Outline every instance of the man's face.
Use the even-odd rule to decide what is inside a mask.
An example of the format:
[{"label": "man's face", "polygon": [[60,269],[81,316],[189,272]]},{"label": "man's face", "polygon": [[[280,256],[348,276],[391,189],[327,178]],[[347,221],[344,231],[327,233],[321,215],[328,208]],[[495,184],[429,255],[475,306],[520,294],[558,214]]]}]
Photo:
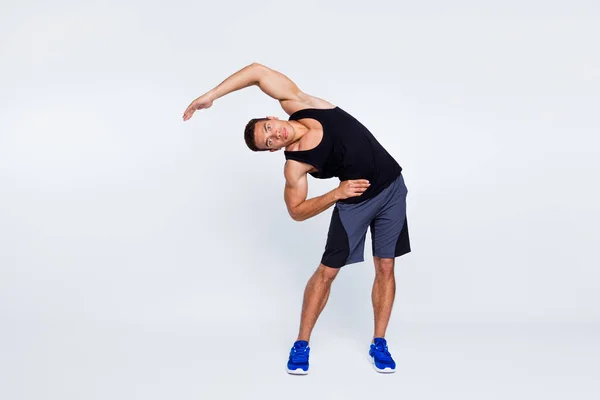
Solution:
[{"label": "man's face", "polygon": [[293,128],[288,121],[280,121],[275,117],[267,117],[269,120],[257,122],[255,126],[255,143],[259,149],[269,149],[271,152],[276,151],[286,146],[293,141]]}]

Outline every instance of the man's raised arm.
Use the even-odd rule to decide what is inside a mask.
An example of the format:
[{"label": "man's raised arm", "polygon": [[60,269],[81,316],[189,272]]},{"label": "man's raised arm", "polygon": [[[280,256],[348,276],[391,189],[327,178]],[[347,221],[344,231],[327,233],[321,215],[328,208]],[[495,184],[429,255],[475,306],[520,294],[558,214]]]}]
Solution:
[{"label": "man's raised arm", "polygon": [[279,100],[282,104],[284,110],[288,111],[285,106],[284,102],[302,102],[304,98],[310,97],[301,92],[295,83],[283,74],[258,63],[252,63],[230,76],[214,88],[193,101],[184,112],[183,118],[184,122],[191,118],[195,111],[212,106],[213,101],[232,92],[254,85],[258,85],[263,92],[273,98]]}]

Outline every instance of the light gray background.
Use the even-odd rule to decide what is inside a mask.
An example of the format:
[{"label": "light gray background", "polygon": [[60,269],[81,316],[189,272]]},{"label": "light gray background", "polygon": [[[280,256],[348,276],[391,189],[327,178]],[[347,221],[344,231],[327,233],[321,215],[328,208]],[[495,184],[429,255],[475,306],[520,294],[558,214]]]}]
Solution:
[{"label": "light gray background", "polygon": [[[0,34],[0,397],[5,399],[258,398],[362,398],[375,395],[417,398],[597,398],[600,348],[599,194],[600,8],[594,1],[421,2],[391,1],[175,1],[2,2]],[[399,365],[395,376],[377,376],[364,357],[372,334],[370,291],[373,275],[369,236],[365,249],[366,262],[345,267],[334,284],[330,301],[314,332],[311,374],[303,380],[286,376],[283,368],[296,333],[303,287],[321,258],[332,208],[303,224],[289,219],[283,200],[283,153],[255,154],[246,149],[241,132],[250,117],[272,115],[287,118],[276,102],[254,87],[225,96],[184,124],[180,118],[189,102],[254,60],[287,74],[305,92],[327,99],[359,118],[400,163],[409,189],[408,212],[413,253],[397,259],[398,294],[387,339]],[[337,180],[309,180],[310,198],[337,187]]]}]

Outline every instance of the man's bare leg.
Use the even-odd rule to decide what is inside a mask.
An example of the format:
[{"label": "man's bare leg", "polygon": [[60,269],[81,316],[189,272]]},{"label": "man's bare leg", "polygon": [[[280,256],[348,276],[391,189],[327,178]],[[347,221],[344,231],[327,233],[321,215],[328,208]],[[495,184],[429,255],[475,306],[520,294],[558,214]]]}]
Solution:
[{"label": "man's bare leg", "polygon": [[394,272],[394,258],[386,258],[374,257],[375,270],[376,272],[372,293],[372,298],[374,314],[374,337],[384,338],[390,317],[395,296],[396,286]]},{"label": "man's bare leg", "polygon": [[309,342],[311,333],[320,314],[326,305],[330,292],[331,284],[339,272],[339,268],[332,268],[321,263],[308,282],[305,289],[303,302],[298,340],[304,340]]}]

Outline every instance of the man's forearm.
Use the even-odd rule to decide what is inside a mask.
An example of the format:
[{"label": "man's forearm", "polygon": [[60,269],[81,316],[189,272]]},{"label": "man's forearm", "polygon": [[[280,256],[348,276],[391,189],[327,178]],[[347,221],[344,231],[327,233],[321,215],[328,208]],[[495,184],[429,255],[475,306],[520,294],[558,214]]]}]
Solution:
[{"label": "man's forearm", "polygon": [[213,101],[230,93],[253,85],[258,84],[261,72],[259,67],[254,63],[243,68],[227,78],[217,86],[208,92],[207,93]]},{"label": "man's forearm", "polygon": [[321,196],[313,198],[306,200],[296,207],[293,215],[293,219],[297,221],[303,221],[307,219],[317,215],[324,211],[333,205],[336,201],[340,200],[337,188]]}]

